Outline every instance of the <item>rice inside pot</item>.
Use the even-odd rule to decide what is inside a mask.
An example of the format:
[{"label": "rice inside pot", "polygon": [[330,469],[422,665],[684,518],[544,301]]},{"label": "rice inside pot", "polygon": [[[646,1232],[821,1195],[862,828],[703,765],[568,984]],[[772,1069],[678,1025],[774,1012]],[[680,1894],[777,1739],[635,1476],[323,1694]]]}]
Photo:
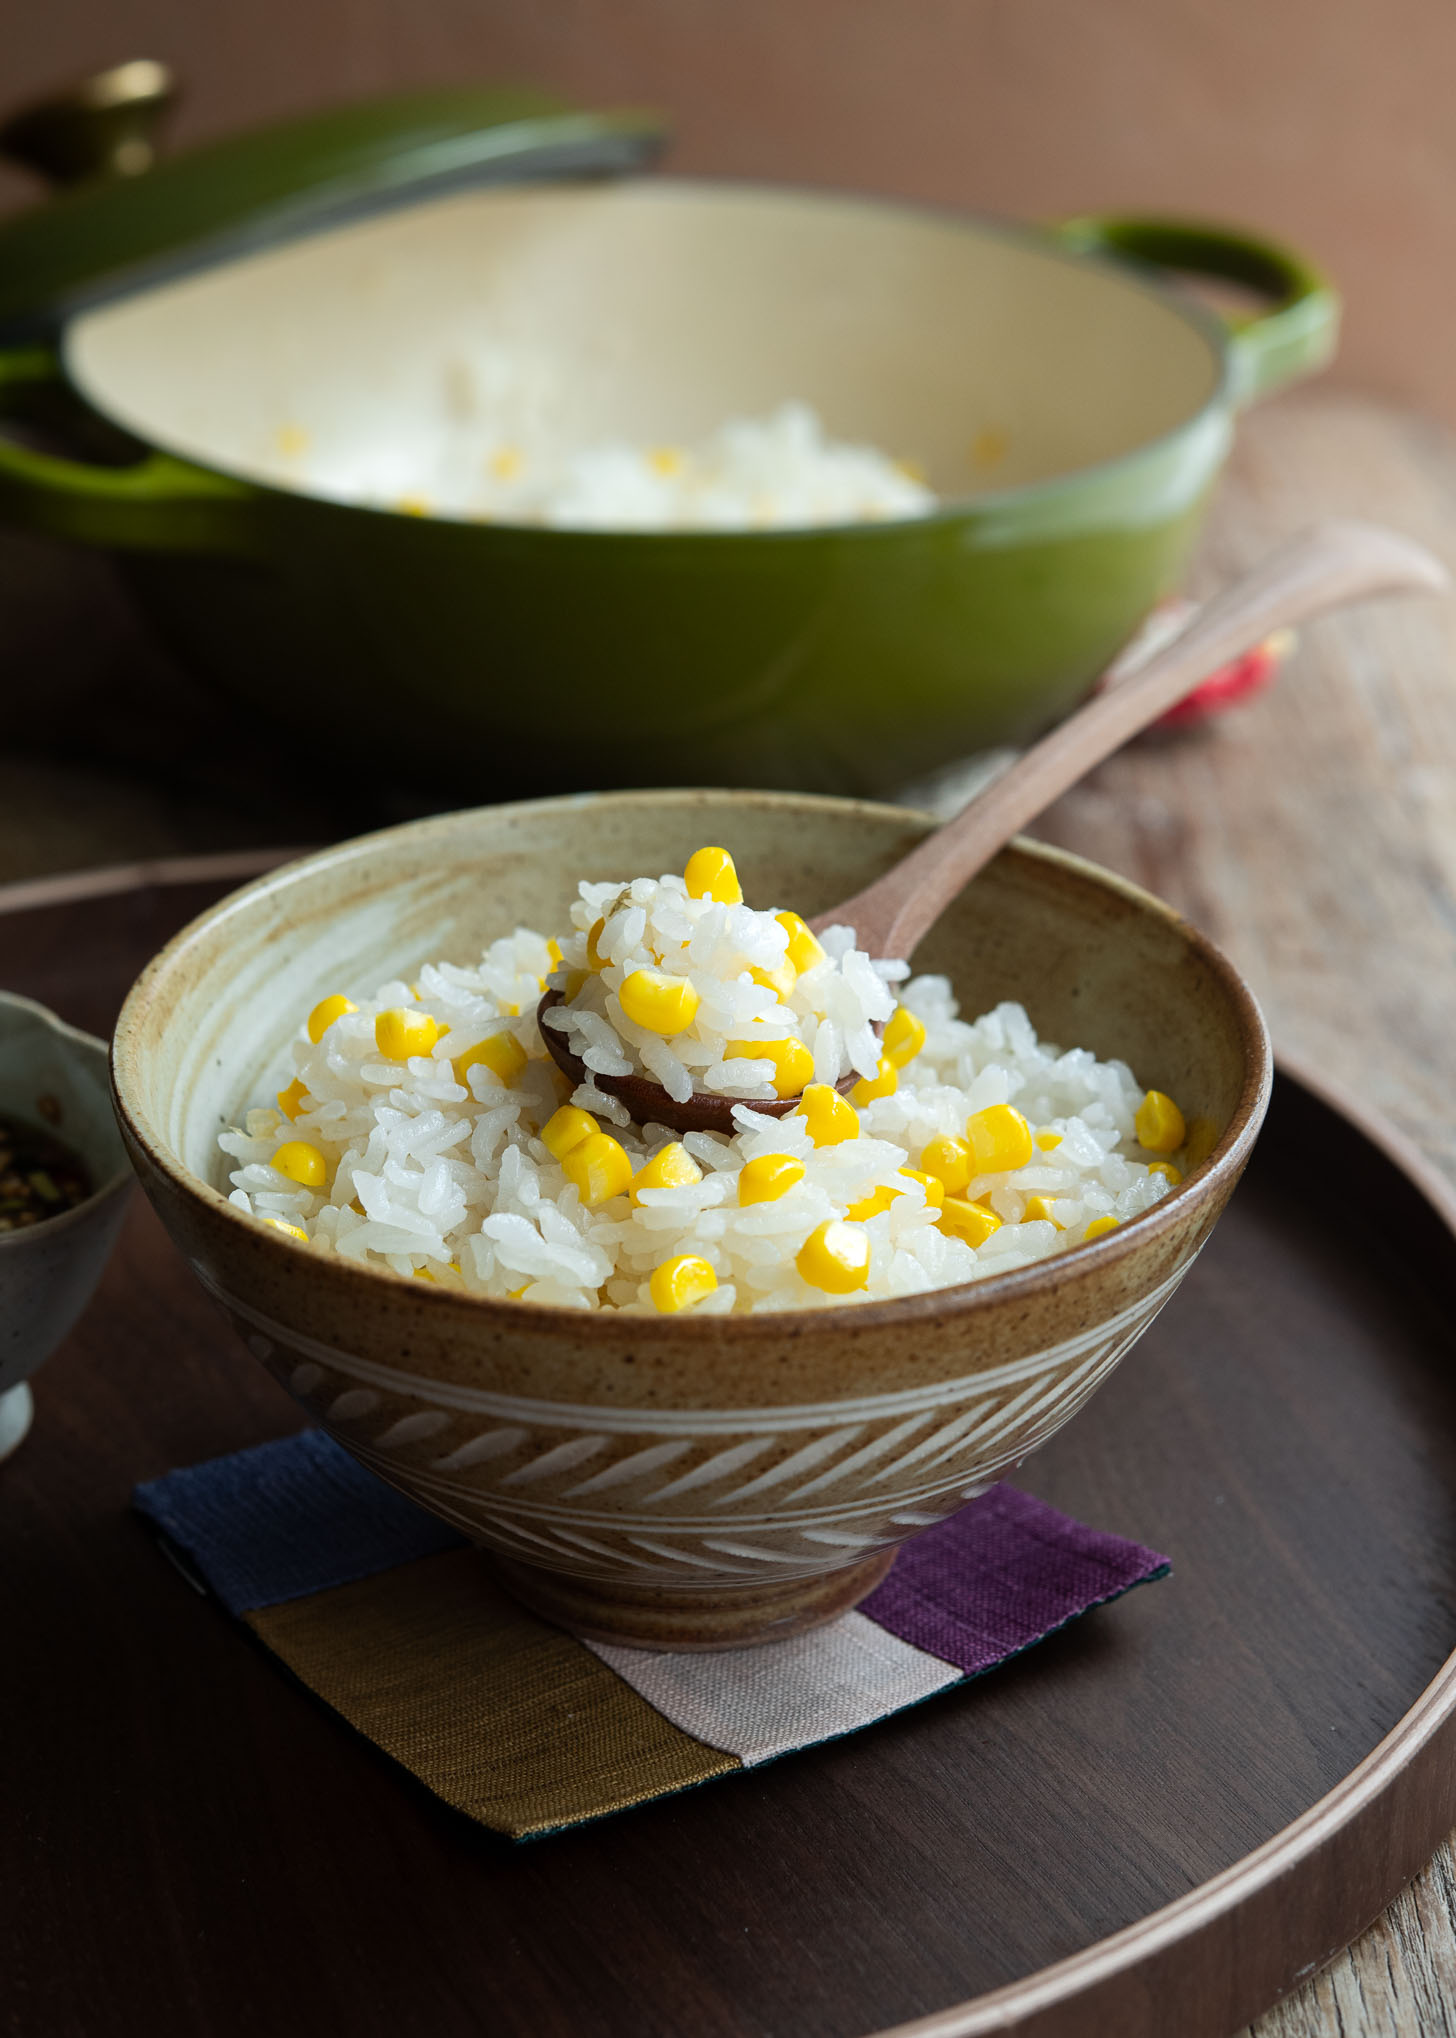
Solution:
[{"label": "rice inside pot", "polygon": [[651,445],[620,439],[561,449],[498,401],[463,416],[447,402],[438,418],[381,440],[310,457],[313,436],[303,422],[283,426],[268,464],[286,485],[304,478],[321,493],[415,513],[567,529],[610,530],[805,528],[918,517],[937,507],[937,499],[912,461],[897,459],[873,446],[832,438],[808,404],[788,402],[764,417],[731,419],[695,443]]}]

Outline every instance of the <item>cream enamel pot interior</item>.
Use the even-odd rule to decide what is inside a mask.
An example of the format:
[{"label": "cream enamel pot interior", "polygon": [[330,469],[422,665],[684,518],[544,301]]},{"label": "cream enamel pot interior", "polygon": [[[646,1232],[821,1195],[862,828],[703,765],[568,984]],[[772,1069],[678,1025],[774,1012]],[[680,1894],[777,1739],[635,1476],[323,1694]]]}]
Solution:
[{"label": "cream enamel pot interior", "polygon": [[883,1575],[897,1545],[999,1479],[1075,1412],[1171,1296],[1241,1174],[1267,1103],[1272,1063],[1258,1008],[1230,964],[1168,908],[1123,880],[1040,845],[1016,843],[984,869],[927,938],[919,965],[951,974],[969,1011],[1020,998],[1043,1035],[1119,1057],[1181,1101],[1204,1155],[1156,1208],[1118,1230],[1016,1273],[893,1302],[734,1317],[636,1316],[490,1301],[360,1267],[296,1244],[231,1205],[216,1133],[278,1087],[300,1018],[327,992],[363,992],[433,956],[468,956],[515,925],[561,926],[577,880],[679,868],[706,836],[732,849],[749,898],[815,911],[867,883],[926,833],[930,817],[848,801],[704,791],[593,796],[482,810],[409,824],[307,859],[235,893],[186,929],[151,963],[129,995],[113,1040],[113,1080],[121,1125],[144,1185],[175,1241],[254,1354],[360,1461],[484,1546],[517,1595],[580,1632],[652,1647],[719,1647],[788,1635],[853,1605]]},{"label": "cream enamel pot interior", "polygon": [[[145,454],[132,466],[89,466],[0,441],[0,514],[126,552],[129,578],[173,645],[257,710],[259,679],[309,706],[315,741],[478,790],[691,780],[885,790],[973,748],[1026,737],[1067,710],[1177,579],[1242,401],[1326,359],[1337,319],[1334,296],[1297,257],[1233,233],[1153,222],[1084,222],[1061,238],[883,201],[646,178],[461,193],[250,256],[74,318],[56,357],[35,348],[0,357],[0,384],[14,404],[59,375]],[[549,447],[616,439],[682,443],[793,398],[813,403],[832,433],[917,462],[945,505],[926,519],[803,531],[583,532],[489,524],[418,512],[415,454],[445,442],[464,415],[499,414],[507,437]],[[1154,263],[1218,271],[1263,289],[1274,308],[1233,330],[1156,276]]]}]

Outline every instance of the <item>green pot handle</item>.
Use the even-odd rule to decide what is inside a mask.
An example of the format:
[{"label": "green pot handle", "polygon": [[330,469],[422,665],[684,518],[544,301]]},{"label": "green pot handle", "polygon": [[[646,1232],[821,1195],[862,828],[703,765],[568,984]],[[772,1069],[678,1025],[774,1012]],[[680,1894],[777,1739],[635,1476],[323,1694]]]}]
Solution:
[{"label": "green pot handle", "polygon": [[1268,311],[1227,315],[1233,356],[1235,400],[1243,405],[1321,369],[1333,356],[1339,331],[1340,301],[1332,286],[1312,264],[1290,249],[1234,228],[1165,218],[1091,215],[1058,223],[1052,230],[1061,244],[1081,253],[1102,253],[1130,259],[1158,269],[1230,280],[1258,291],[1272,300]]},{"label": "green pot handle", "polygon": [[[0,520],[95,546],[131,549],[240,554],[258,551],[254,506],[261,498],[254,488],[154,450],[128,466],[113,466],[44,453],[0,433]],[[30,347],[0,352],[0,416],[23,412],[36,393],[68,386],[60,363],[50,348]]]}]

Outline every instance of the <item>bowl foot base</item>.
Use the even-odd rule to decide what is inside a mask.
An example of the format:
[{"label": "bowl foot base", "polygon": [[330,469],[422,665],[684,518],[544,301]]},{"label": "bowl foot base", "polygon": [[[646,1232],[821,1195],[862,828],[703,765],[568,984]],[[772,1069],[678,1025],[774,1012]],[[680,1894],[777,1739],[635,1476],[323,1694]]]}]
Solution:
[{"label": "bowl foot base", "polygon": [[23,1382],[0,1394],[0,1461],[19,1446],[30,1429],[33,1415],[33,1402],[29,1386]]},{"label": "bowl foot base", "polygon": [[881,1581],[896,1558],[892,1548],[835,1571],[801,1579],[712,1588],[628,1585],[561,1574],[491,1553],[490,1562],[501,1583],[528,1608],[584,1639],[653,1651],[709,1651],[742,1648],[787,1638],[829,1622],[851,1609]]}]

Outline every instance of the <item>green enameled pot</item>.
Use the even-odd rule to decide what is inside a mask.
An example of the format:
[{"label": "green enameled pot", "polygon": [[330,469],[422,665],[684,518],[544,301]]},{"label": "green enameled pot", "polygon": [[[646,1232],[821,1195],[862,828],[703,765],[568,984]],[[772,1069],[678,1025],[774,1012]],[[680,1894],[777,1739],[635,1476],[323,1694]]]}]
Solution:
[{"label": "green enameled pot", "polygon": [[[1166,222],[1086,220],[1057,231],[1022,230],[874,199],[636,176],[456,192],[224,263],[72,316],[55,344],[15,346],[0,361],[8,408],[55,391],[58,379],[129,436],[131,464],[91,464],[0,441],[0,515],[116,552],[152,620],[187,662],[289,727],[291,755],[360,744],[391,772],[478,794],[702,781],[862,793],[890,791],[970,751],[1029,737],[1074,705],[1180,574],[1242,403],[1323,363],[1335,342],[1336,298],[1305,262],[1245,235]],[[814,405],[830,432],[917,462],[945,505],[923,520],[792,531],[605,533],[508,526],[366,506],[350,498],[359,448],[438,436],[460,366],[535,403],[560,441],[687,441],[796,397]],[[1253,287],[1270,308],[1226,325],[1167,279],[1194,270]]]}]

